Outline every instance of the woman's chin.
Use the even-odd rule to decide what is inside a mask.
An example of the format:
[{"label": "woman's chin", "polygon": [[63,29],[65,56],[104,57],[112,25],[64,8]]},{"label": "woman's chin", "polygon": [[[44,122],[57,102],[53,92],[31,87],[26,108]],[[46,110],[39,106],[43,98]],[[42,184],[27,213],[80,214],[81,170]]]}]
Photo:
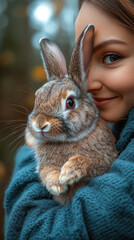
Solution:
[{"label": "woman's chin", "polygon": [[115,123],[121,120],[122,120],[126,119],[128,114],[130,110],[126,111],[128,110],[124,111],[119,107],[117,110],[117,108],[113,109],[113,112],[111,108],[111,110],[100,110],[100,117],[107,122]]}]

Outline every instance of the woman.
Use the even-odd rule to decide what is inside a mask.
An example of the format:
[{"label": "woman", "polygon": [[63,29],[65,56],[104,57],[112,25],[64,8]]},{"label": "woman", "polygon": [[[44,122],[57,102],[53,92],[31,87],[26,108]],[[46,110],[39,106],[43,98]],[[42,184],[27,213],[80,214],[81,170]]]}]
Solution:
[{"label": "woman", "polygon": [[117,141],[116,145],[119,155],[113,164],[109,173],[91,180],[88,186],[79,189],[76,193],[71,204],[62,207],[52,200],[51,196],[40,183],[35,172],[36,163],[33,159],[32,153],[30,149],[26,147],[21,148],[16,158],[16,165],[12,179],[5,196],[5,209],[6,213],[5,230],[5,236],[7,240],[12,239],[33,239],[31,240],[40,239],[64,239],[73,240],[78,239],[113,240],[134,239],[134,142],[134,79],[133,75],[134,63],[134,49],[133,45],[134,39],[134,1],[126,0],[90,0],[86,1],[81,1],[81,8],[77,18],[75,27],[76,39],[78,38],[85,26],[89,23],[95,24],[95,42],[93,56],[88,77],[88,90],[91,94],[100,112],[101,117],[109,122],[114,122],[113,128]]}]

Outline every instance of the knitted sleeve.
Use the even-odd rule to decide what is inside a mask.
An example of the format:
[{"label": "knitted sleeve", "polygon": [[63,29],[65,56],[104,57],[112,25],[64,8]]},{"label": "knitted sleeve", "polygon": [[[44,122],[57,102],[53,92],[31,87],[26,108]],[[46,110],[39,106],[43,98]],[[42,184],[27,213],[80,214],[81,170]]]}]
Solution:
[{"label": "knitted sleeve", "polygon": [[5,194],[5,200],[4,205],[6,214],[5,223],[5,239],[8,240],[57,240],[85,240],[89,239],[96,240],[117,240],[134,239],[134,140],[133,138],[126,148],[114,162],[109,173],[103,175],[93,179],[90,181],[89,185],[78,189],[73,199],[72,203],[63,207],[54,201],[53,201],[51,196],[40,182],[35,169],[36,164],[31,151],[28,147],[24,146],[19,151],[16,158],[16,165],[11,182]]}]

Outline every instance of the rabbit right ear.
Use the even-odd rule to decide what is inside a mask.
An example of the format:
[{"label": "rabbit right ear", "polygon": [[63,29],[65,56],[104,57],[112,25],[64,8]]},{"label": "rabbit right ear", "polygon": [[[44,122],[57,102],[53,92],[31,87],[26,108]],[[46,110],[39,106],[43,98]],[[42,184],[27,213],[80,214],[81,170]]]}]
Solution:
[{"label": "rabbit right ear", "polygon": [[93,24],[89,24],[83,31],[77,41],[75,45],[74,49],[72,53],[69,69],[69,73],[72,75],[73,79],[79,86],[82,91],[87,92],[87,87],[88,83],[87,78],[90,66],[92,56],[94,40],[94,26]]},{"label": "rabbit right ear", "polygon": [[53,42],[48,39],[45,38],[41,38],[39,42],[41,49],[41,53],[43,60],[45,71],[47,75],[47,79],[50,80],[55,78],[56,77],[62,78],[63,77],[67,74],[67,71],[66,62],[63,54],[57,45]]}]

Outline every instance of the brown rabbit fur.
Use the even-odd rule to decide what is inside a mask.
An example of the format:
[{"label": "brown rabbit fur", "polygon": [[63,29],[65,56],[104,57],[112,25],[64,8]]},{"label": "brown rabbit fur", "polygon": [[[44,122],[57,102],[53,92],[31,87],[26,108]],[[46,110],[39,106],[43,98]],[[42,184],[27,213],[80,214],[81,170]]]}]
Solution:
[{"label": "brown rabbit fur", "polygon": [[110,130],[105,121],[100,118],[96,107],[89,97],[87,91],[87,78],[92,54],[94,38],[94,25],[88,25],[84,30],[76,43],[71,57],[71,61],[69,69],[69,74],[67,75],[66,63],[62,53],[56,44],[47,39],[41,39],[40,43],[42,56],[49,81],[40,88],[36,93],[34,109],[29,116],[25,136],[27,145],[33,148],[36,156],[38,165],[37,169],[43,183],[49,191],[53,194],[53,198],[62,205],[64,205],[71,201],[77,189],[88,184],[90,179],[108,172],[117,155],[117,152],[115,146],[115,140]]}]

